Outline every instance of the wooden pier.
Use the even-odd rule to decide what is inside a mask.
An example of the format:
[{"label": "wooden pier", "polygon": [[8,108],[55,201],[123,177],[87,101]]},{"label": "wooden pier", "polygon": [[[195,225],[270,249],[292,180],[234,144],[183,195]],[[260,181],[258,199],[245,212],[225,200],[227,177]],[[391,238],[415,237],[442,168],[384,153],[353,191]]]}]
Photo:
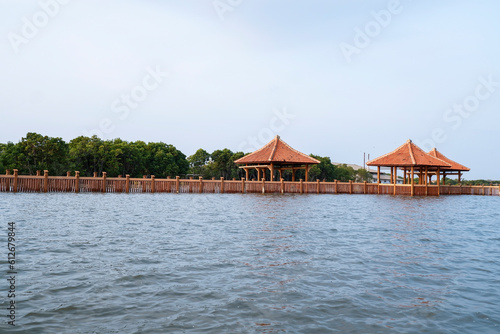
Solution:
[{"label": "wooden pier", "polygon": [[64,177],[48,175],[48,171],[44,171],[44,175],[19,175],[16,169],[13,174],[0,175],[0,192],[39,192],[43,193],[52,192],[63,192],[84,193],[88,192],[101,193],[236,193],[265,193],[282,194],[286,193],[307,194],[376,194],[389,195],[426,196],[453,195],[475,195],[500,196],[500,186],[485,185],[481,186],[456,185],[382,184],[377,183],[331,182],[316,181],[312,182],[297,181],[293,182],[287,181],[248,181],[244,179],[238,180],[225,180],[224,178],[207,180],[201,178],[197,179],[183,179],[177,178],[157,179],[153,176],[149,178],[112,177],[107,177],[106,173],[99,177],[80,177],[77,171],[72,177],[70,172]]}]

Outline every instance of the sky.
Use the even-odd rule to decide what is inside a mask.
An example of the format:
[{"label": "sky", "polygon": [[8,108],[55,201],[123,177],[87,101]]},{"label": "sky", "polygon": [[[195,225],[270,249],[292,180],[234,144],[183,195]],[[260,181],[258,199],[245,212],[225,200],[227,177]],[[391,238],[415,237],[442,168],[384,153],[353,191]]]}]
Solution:
[{"label": "sky", "polygon": [[427,151],[435,147],[448,157],[472,169],[465,179],[500,179],[498,147],[500,140],[500,1],[423,1],[248,0],[108,0],[0,0],[0,142],[17,142],[30,131],[69,141],[79,136],[96,134],[104,139],[120,138],[127,141],[164,142],[173,145],[188,156],[200,148],[211,152],[217,149],[250,152],[261,147],[277,135],[291,146],[304,153],[330,157],[332,161],[363,165],[364,153],[374,158],[392,151],[410,139]]}]

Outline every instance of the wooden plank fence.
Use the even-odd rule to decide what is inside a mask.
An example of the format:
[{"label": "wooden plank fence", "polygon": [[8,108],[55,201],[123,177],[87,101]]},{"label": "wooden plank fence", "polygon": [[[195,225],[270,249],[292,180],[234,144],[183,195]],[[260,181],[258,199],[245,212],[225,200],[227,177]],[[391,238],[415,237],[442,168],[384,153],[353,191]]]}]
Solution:
[{"label": "wooden plank fence", "polygon": [[403,184],[389,184],[342,182],[326,182],[322,181],[306,182],[302,180],[294,182],[284,181],[257,181],[215,179],[183,179],[177,178],[157,179],[153,176],[147,178],[113,177],[107,177],[106,172],[100,177],[80,177],[77,171],[73,177],[68,171],[67,176],[49,176],[46,170],[43,175],[18,175],[17,169],[12,176],[8,170],[6,175],[0,175],[0,192],[70,192],[81,193],[90,192],[113,193],[263,193],[328,194],[359,194],[410,195],[420,196],[463,195],[500,196],[500,186],[432,185],[413,185]]}]

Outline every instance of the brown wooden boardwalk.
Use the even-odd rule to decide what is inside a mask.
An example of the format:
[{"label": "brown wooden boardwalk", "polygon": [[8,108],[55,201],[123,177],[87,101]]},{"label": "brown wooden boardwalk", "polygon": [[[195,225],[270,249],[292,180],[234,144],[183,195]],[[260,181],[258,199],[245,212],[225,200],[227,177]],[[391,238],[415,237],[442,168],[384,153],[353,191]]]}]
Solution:
[{"label": "brown wooden boardwalk", "polygon": [[[173,179],[139,178],[124,177],[108,178],[104,172],[102,177],[79,177],[78,172],[76,176],[58,177],[45,175],[35,176],[18,175],[14,172],[14,175],[0,175],[0,192],[77,192],[136,193],[281,193],[314,194],[364,194],[411,195],[411,184],[390,184],[339,182],[312,182],[266,181],[226,180],[222,178],[218,180],[190,179],[182,179],[178,177]],[[477,195],[500,196],[500,186],[475,186],[457,185],[453,186],[443,185],[413,185],[415,196],[462,195]]]}]

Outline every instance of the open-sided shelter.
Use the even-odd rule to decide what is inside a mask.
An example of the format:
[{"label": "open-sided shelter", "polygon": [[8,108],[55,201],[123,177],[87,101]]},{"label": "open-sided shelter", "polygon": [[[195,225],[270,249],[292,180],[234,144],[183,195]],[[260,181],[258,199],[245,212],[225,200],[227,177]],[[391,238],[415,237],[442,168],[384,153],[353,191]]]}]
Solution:
[{"label": "open-sided shelter", "polygon": [[309,170],[312,165],[321,163],[320,161],[311,157],[292,148],[277,136],[267,144],[258,150],[243,157],[235,161],[236,164],[242,164],[242,166],[238,167],[244,169],[246,173],[246,179],[248,180],[249,174],[249,170],[253,169],[257,170],[259,180],[266,175],[266,170],[270,170],[270,180],[274,182],[274,171],[278,170],[281,178],[283,170],[292,170],[292,181],[295,181],[295,174],[296,170],[303,169],[305,170],[305,180],[307,183]]},{"label": "open-sided shelter", "polygon": [[[397,177],[397,168],[404,170],[404,183],[414,184],[415,173],[419,175],[419,184],[427,184],[429,173],[435,173],[437,176],[437,181],[439,186],[440,179],[439,179],[441,168],[450,168],[451,164],[428,154],[410,140],[393,151],[382,156],[367,162],[368,166],[378,166],[377,179],[377,183],[380,183],[380,167],[391,167],[391,183],[396,183]],[[409,180],[406,176],[410,176]],[[413,193],[413,186],[412,188],[412,195]]]}]

